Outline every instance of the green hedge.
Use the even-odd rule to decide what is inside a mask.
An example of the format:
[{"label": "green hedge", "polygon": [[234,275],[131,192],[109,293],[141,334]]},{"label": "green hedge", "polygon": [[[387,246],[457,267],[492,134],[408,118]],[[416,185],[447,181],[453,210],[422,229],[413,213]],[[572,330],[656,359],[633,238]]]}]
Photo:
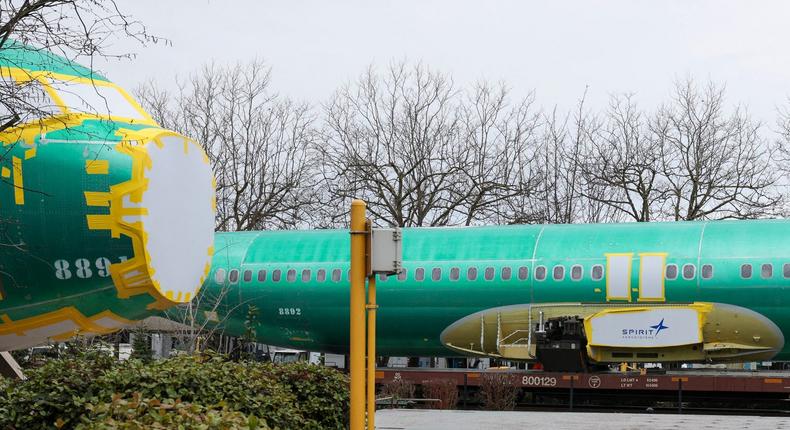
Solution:
[{"label": "green hedge", "polygon": [[117,361],[102,353],[88,353],[84,357],[50,360],[39,368],[26,371],[28,381],[0,381],[0,429],[82,428],[87,429],[120,428],[199,428],[212,429],[239,428],[320,429],[344,428],[348,405],[348,383],[346,377],[333,369],[301,363],[274,365],[266,363],[232,362],[220,356],[182,356],[145,364],[138,360]]},{"label": "green hedge", "polygon": [[114,398],[111,403],[106,403],[90,408],[90,415],[85,415],[81,418],[82,422],[76,425],[76,430],[94,430],[193,429],[216,430],[243,429],[251,429],[265,430],[270,429],[266,424],[256,417],[224,409],[212,409],[199,405],[189,403],[173,401],[146,400],[136,396],[131,399]]}]

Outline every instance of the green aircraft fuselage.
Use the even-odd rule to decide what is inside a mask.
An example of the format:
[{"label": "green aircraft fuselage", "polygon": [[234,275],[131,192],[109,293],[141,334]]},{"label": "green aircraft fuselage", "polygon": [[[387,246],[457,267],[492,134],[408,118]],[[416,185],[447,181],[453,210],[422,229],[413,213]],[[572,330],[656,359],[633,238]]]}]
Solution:
[{"label": "green aircraft fuselage", "polygon": [[[438,228],[403,229],[403,254],[405,275],[377,280],[378,308],[377,350],[383,356],[431,356],[454,355],[441,341],[442,332],[457,321],[483,310],[512,305],[551,303],[574,304],[580,307],[659,306],[668,304],[717,303],[745,308],[764,316],[780,329],[777,360],[790,360],[790,351],[781,338],[790,332],[790,243],[786,237],[790,222],[778,220],[737,221]],[[341,230],[218,233],[211,273],[203,288],[208,294],[226,293],[216,318],[224,323],[228,334],[244,334],[249,304],[259,309],[257,337],[260,342],[309,350],[345,353],[349,342],[349,233]],[[647,291],[640,266],[648,256],[659,256],[662,290]],[[614,294],[607,278],[616,276],[613,255],[628,263],[626,294]]]}]

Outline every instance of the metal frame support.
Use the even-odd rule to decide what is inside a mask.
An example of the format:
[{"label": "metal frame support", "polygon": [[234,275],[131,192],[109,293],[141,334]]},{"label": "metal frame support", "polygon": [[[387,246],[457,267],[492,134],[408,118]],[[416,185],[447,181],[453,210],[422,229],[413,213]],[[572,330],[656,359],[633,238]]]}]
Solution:
[{"label": "metal frame support", "polygon": [[367,425],[369,430],[375,429],[375,410],[376,406],[375,395],[376,346],[376,311],[377,307],[376,300],[376,286],[375,273],[369,278],[368,285],[368,303],[366,307],[367,311],[367,375]]},{"label": "metal frame support", "polygon": [[688,377],[672,377],[671,380],[673,382],[677,382],[677,392],[678,396],[677,405],[677,413],[682,415],[683,411],[683,382],[688,382]]},{"label": "metal frame support", "polygon": [[351,204],[350,217],[351,248],[350,261],[350,344],[349,352],[350,388],[350,430],[364,430],[367,423],[367,429],[371,430],[375,428],[375,410],[376,406],[375,391],[376,357],[376,311],[378,307],[376,299],[376,277],[377,273],[396,274],[402,269],[402,255],[401,232],[398,228],[380,229],[373,229],[371,221],[366,218],[366,205],[365,201],[354,199]]},{"label": "metal frame support", "polygon": [[574,381],[578,380],[579,376],[576,374],[572,374],[568,375],[563,375],[562,378],[564,380],[569,380],[569,410],[573,411],[574,403],[574,385],[575,387]]},{"label": "metal frame support", "polygon": [[351,231],[350,302],[350,349],[349,353],[350,375],[350,430],[375,429],[375,400],[376,340],[376,275],[371,269],[371,223],[366,217],[366,203],[361,200],[354,200],[351,205],[350,222]]},{"label": "metal frame support", "polygon": [[569,410],[573,412],[574,402],[574,383],[575,377],[571,377],[570,381],[569,404]]},{"label": "metal frame support", "polygon": [[365,282],[367,265],[366,250],[367,235],[366,222],[366,203],[361,200],[353,200],[351,204],[350,216],[351,244],[350,249],[350,339],[349,362],[350,374],[350,430],[365,430],[365,351],[366,330],[365,311]]},{"label": "metal frame support", "polygon": [[21,380],[27,379],[24,374],[22,369],[10,353],[11,352],[3,351],[0,354],[0,375],[10,378]]},{"label": "metal frame support", "polygon": [[678,414],[682,414],[683,412],[683,396],[682,398],[683,390],[683,379],[679,377],[678,382]]}]

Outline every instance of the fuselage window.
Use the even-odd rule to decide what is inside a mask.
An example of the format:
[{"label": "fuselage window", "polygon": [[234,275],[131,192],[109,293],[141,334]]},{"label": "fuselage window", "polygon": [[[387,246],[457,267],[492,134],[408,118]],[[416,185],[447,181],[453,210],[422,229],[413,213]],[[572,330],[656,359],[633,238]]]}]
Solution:
[{"label": "fuselage window", "polygon": [[546,276],[546,272],[547,270],[545,266],[537,266],[535,269],[535,275],[534,275],[536,280],[541,281],[545,280]]},{"label": "fuselage window", "polygon": [[397,277],[399,281],[405,281],[407,278],[407,269],[402,267],[400,273],[398,273]]},{"label": "fuselage window", "polygon": [[219,268],[215,273],[215,282],[219,284],[223,283],[225,279],[225,269]]},{"label": "fuselage window", "polygon": [[272,281],[275,282],[279,282],[281,279],[281,270],[279,269],[274,269],[276,270],[272,271]]},{"label": "fuselage window", "polygon": [[485,280],[493,280],[495,271],[496,270],[492,267],[487,267],[484,272],[484,276]]},{"label": "fuselage window", "polygon": [[560,265],[558,265],[553,267],[553,279],[556,281],[560,281],[564,279],[565,274],[565,270],[564,266]]},{"label": "fuselage window", "polygon": [[590,279],[591,277],[593,281],[599,281],[604,278],[603,277],[603,266],[599,264],[595,264],[590,271]]},{"label": "fuselage window", "polygon": [[467,271],[467,280],[473,281],[477,279],[477,268],[475,267],[469,267]]},{"label": "fuselage window", "polygon": [[571,267],[571,279],[575,281],[581,280],[583,272],[583,267],[579,265],[575,265]]},{"label": "fuselage window", "polygon": [[665,278],[668,280],[674,280],[677,278],[678,274],[678,269],[677,265],[673,264],[670,264],[666,266],[665,273]]},{"label": "fuselage window", "polygon": [[521,266],[518,270],[518,279],[522,281],[528,279],[529,273],[529,268],[525,266]]},{"label": "fuselage window", "polygon": [[455,281],[459,280],[460,276],[460,270],[458,267],[454,267],[450,269],[450,273],[449,277],[451,281]]},{"label": "fuselage window", "polygon": [[415,272],[415,280],[418,281],[423,281],[424,279],[424,268],[417,268]]},{"label": "fuselage window", "polygon": [[713,266],[709,264],[706,264],[702,266],[701,271],[701,275],[703,279],[708,279],[712,278],[713,274]]},{"label": "fuselage window", "polygon": [[601,280],[603,277],[603,266],[601,265],[593,265],[591,271],[591,276],[592,280],[597,281]]},{"label": "fuselage window", "polygon": [[764,278],[771,278],[772,276],[772,264],[762,264],[761,269],[761,277]]},{"label": "fuselage window", "polygon": [[740,271],[741,273],[741,277],[745,279],[750,279],[752,276],[752,265],[750,264],[743,264],[741,267]]},{"label": "fuselage window", "polygon": [[341,278],[341,270],[339,269],[333,269],[331,276],[332,281],[335,282],[339,282]]},{"label": "fuselage window", "polygon": [[296,279],[296,270],[294,269],[289,269],[286,274],[286,278],[287,282],[294,282]]},{"label": "fuselage window", "polygon": [[229,272],[229,282],[233,284],[237,283],[239,279],[239,271],[236,269],[234,269]]},{"label": "fuselage window", "polygon": [[326,270],[324,269],[319,269],[317,272],[317,277],[316,277],[318,282],[325,282],[326,278]]},{"label": "fuselage window", "polygon": [[302,282],[309,282],[311,277],[311,270],[309,269],[303,269],[301,278]]},{"label": "fuselage window", "polygon": [[682,274],[684,279],[689,280],[694,278],[695,274],[695,266],[692,264],[685,264],[682,269]]},{"label": "fuselage window", "polygon": [[431,279],[434,281],[439,281],[441,278],[441,268],[433,268],[432,270]]},{"label": "fuselage window", "polygon": [[258,282],[264,282],[266,279],[266,270],[262,269],[258,271],[257,278]]},{"label": "fuselage window", "polygon": [[509,267],[503,267],[501,270],[501,279],[504,280],[510,280],[511,278],[511,268]]},{"label": "fuselage window", "polygon": [[783,266],[783,274],[784,278],[790,278],[790,264],[786,263]]},{"label": "fuselage window", "polygon": [[250,270],[245,270],[243,273],[243,278],[244,282],[250,282],[252,278],[252,271]]}]

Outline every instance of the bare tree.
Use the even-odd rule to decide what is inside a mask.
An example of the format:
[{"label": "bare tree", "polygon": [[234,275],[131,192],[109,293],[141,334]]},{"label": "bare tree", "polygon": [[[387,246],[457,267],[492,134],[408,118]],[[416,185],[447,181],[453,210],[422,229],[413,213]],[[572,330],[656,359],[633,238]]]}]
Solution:
[{"label": "bare tree", "polygon": [[318,135],[313,124],[315,119],[309,106],[279,96],[270,91],[270,68],[257,61],[248,64],[229,67],[208,66],[181,85],[177,95],[172,95],[149,83],[137,89],[136,94],[143,104],[161,124],[193,137],[203,145],[211,159],[216,180],[217,204],[217,229],[228,231],[280,228],[291,228],[308,223],[318,198],[318,188],[313,149]]},{"label": "bare tree", "polygon": [[216,224],[222,229],[287,228],[304,225],[323,227],[343,225],[346,213],[338,203],[356,197],[365,199],[374,218],[383,223],[402,226],[470,225],[480,223],[552,223],[749,218],[774,214],[780,201],[770,159],[772,152],[760,134],[760,124],[750,119],[742,108],[726,113],[722,89],[711,84],[700,92],[691,81],[676,84],[674,100],[650,115],[639,109],[630,94],[611,96],[608,110],[598,114],[586,108],[586,91],[572,112],[537,112],[532,95],[512,104],[506,85],[480,82],[468,89],[456,88],[451,78],[419,64],[399,63],[380,72],[371,67],[356,82],[341,87],[324,107],[324,129],[316,131],[316,120],[308,107],[280,97],[269,90],[270,72],[261,64],[231,68],[209,66],[183,83],[175,96],[146,84],[137,93],[159,123],[195,137],[204,144],[216,168],[219,217]]},{"label": "bare tree", "polygon": [[242,314],[250,305],[248,300],[238,300],[228,299],[228,295],[238,292],[238,288],[234,288],[226,283],[219,288],[203,289],[191,302],[170,308],[164,312],[165,318],[176,323],[168,327],[183,348],[190,353],[205,350],[209,345],[208,341],[225,333],[227,323],[230,318]]},{"label": "bare tree", "polygon": [[770,163],[772,152],[760,134],[761,124],[751,119],[743,108],[736,107],[730,115],[725,112],[724,88],[710,83],[700,90],[691,79],[676,83],[673,103],[661,107],[652,122],[651,127],[661,148],[662,174],[669,185],[664,210],[668,218],[676,220],[743,218],[756,218],[773,214],[781,201],[781,197],[774,187],[777,179]]},{"label": "bare tree", "polygon": [[536,168],[541,174],[540,188],[533,202],[534,212],[539,216],[534,220],[539,223],[572,223],[575,219],[573,208],[574,195],[576,191],[573,183],[569,183],[569,173],[575,169],[575,158],[567,158],[569,134],[568,125],[568,117],[558,118],[559,114],[556,107],[552,111],[544,116],[544,124],[542,136],[536,159]]},{"label": "bare tree", "polygon": [[781,211],[781,215],[785,217],[790,216],[790,207],[787,205],[790,201],[788,198],[788,184],[787,179],[790,172],[790,97],[783,106],[777,106],[776,132],[778,136],[774,146],[774,165],[779,176],[776,186],[781,192],[783,196],[783,203]]},{"label": "bare tree", "polygon": [[613,209],[616,213],[638,222],[647,222],[660,215],[660,204],[665,198],[663,179],[661,175],[661,151],[657,141],[651,134],[644,113],[638,109],[631,94],[611,96],[603,125],[588,140],[580,165],[586,181],[588,191],[582,192],[585,197],[593,202],[603,204]]},{"label": "bare tree", "polygon": [[533,165],[541,177],[538,189],[531,200],[532,211],[534,216],[533,222],[544,223],[568,223],[595,220],[601,216],[602,205],[587,205],[583,192],[586,188],[580,165],[583,148],[598,126],[598,119],[585,109],[586,91],[571,114],[562,115],[556,107],[550,112],[544,114],[541,138]]},{"label": "bare tree", "polygon": [[512,222],[524,211],[511,209],[518,206],[518,197],[530,195],[537,182],[530,164],[533,160],[540,118],[539,113],[533,108],[534,96],[530,94],[511,108],[507,88],[504,84],[493,86],[485,82],[479,82],[468,95],[460,107],[461,136],[458,144],[467,149],[466,166],[463,170],[464,180],[458,184],[458,194],[464,197],[465,201],[460,210],[465,225],[481,222]]},{"label": "bare tree", "polygon": [[538,117],[532,108],[532,96],[511,106],[506,86],[478,83],[470,92],[456,89],[450,77],[430,70],[420,64],[409,65],[402,62],[390,66],[383,74],[371,68],[353,85],[346,85],[338,91],[326,107],[327,128],[321,148],[327,194],[334,202],[356,197],[365,199],[376,219],[392,225],[413,226],[468,225],[489,220],[501,220],[510,216],[506,202],[524,193],[529,183],[527,166]]},{"label": "bare tree", "polygon": [[785,105],[777,108],[777,132],[779,135],[779,139],[775,148],[775,158],[777,169],[785,174],[790,173],[790,97]]},{"label": "bare tree", "polygon": [[[365,199],[374,218],[395,226],[430,226],[453,224],[453,215],[464,199],[456,193],[456,184],[462,177],[466,151],[457,144],[459,131],[455,102],[458,94],[450,78],[419,65],[410,66],[400,62],[389,67],[382,78],[371,66],[355,85],[347,85],[338,90],[325,109],[327,127],[321,147],[321,153],[328,196],[333,201],[342,201],[356,197]],[[335,217],[345,214],[331,214]]]}]

